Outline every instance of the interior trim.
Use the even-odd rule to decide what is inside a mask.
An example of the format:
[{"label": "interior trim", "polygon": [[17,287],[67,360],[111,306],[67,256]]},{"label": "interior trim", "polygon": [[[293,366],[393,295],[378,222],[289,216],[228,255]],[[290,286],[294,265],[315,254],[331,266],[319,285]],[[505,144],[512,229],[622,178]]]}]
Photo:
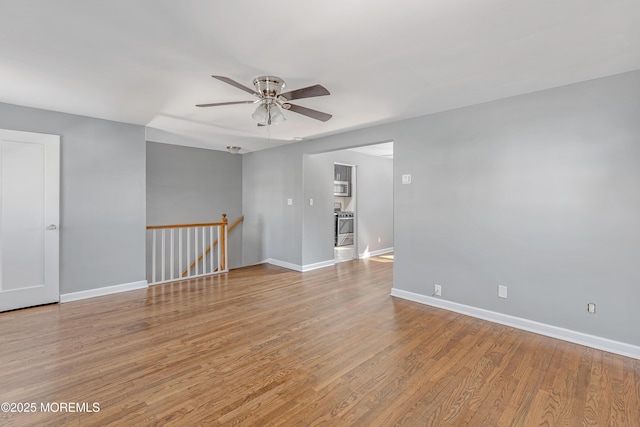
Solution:
[{"label": "interior trim", "polygon": [[483,309],[445,300],[398,289],[393,287],[390,295],[396,297],[455,312],[496,323],[554,338],[633,358],[640,360],[640,347],[630,344],[550,325]]},{"label": "interior trim", "polygon": [[80,300],[113,294],[123,292],[140,289],[148,288],[148,283],[145,279],[144,281],[140,281],[123,284],[104,287],[82,291],[68,293],[60,295],[60,302],[63,303]]},{"label": "interior trim", "polygon": [[394,252],[394,247],[389,247],[391,248],[386,248],[374,251],[368,252],[370,251],[365,251],[365,252],[358,255],[359,259],[366,259],[366,258],[378,256],[386,254],[392,252]]},{"label": "interior trim", "polygon": [[321,268],[329,267],[335,265],[335,260],[329,260],[311,264],[303,265],[299,265],[275,259],[269,258],[265,260],[264,259],[263,263],[268,263],[277,266],[289,269],[300,272],[305,272]]}]

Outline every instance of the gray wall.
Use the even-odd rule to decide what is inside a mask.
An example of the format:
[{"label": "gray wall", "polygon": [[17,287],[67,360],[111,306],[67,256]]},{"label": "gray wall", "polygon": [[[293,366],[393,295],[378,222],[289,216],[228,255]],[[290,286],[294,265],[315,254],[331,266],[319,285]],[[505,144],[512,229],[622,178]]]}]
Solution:
[{"label": "gray wall", "polygon": [[[303,189],[304,193],[302,235],[302,265],[307,265],[334,260],[334,226],[333,205],[334,201],[333,192],[334,169],[333,153],[324,154],[308,155],[303,156]],[[313,206],[309,206],[309,198],[314,200]]]},{"label": "gray wall", "polygon": [[[304,208],[302,241],[303,249],[303,266],[333,259],[333,235],[334,231],[333,212],[333,166],[336,162],[357,166],[357,213],[356,218],[357,222],[358,252],[363,253],[366,249],[370,252],[393,247],[393,160],[345,150],[340,150],[321,154],[305,155],[303,159],[304,191]],[[314,198],[314,205],[310,206],[308,202],[310,198]],[[378,244],[378,236],[382,241]]]},{"label": "gray wall", "polygon": [[139,126],[49,111],[4,104],[0,104],[0,128],[61,135],[60,292],[67,293],[145,280],[145,149],[144,128]]},{"label": "gray wall", "polygon": [[[432,116],[408,122],[396,145],[396,171],[413,174],[413,184],[403,186],[396,181],[396,253],[395,288],[431,296],[435,282],[443,286],[443,299],[638,345],[640,337],[634,325],[639,325],[640,271],[637,267],[640,253],[640,71],[517,97]],[[498,284],[509,286],[509,299],[497,299]],[[587,302],[597,303],[597,315],[586,314]]]},{"label": "gray wall", "polygon": [[[303,155],[386,141],[394,140],[394,288],[431,296],[435,282],[443,286],[444,299],[640,346],[640,337],[634,326],[640,323],[640,311],[635,309],[640,298],[640,270],[636,267],[640,254],[640,109],[640,71],[618,75],[414,119],[393,123],[244,155],[243,200],[245,211],[259,215],[242,241],[246,264],[270,257],[301,265],[302,203],[286,208],[283,197],[303,198],[302,167]],[[509,299],[497,299],[497,284],[509,286]],[[413,184],[401,185],[399,176],[412,173]],[[597,303],[597,315],[586,314],[586,303]]]},{"label": "gray wall", "polygon": [[[243,167],[243,207],[245,215],[243,234],[243,266],[259,263],[268,258],[274,259],[298,265],[302,265],[302,240],[301,236],[302,224],[302,153],[295,143],[279,149],[265,150],[242,155]],[[293,205],[287,205],[287,198],[292,198]]]},{"label": "gray wall", "polygon": [[[146,168],[147,180],[146,196],[147,206],[147,225],[214,222],[220,220],[222,214],[226,213],[230,224],[242,214],[242,164],[241,155],[234,155],[226,152],[158,143],[147,142]],[[234,269],[242,264],[242,222],[229,234],[229,266]]]},{"label": "gray wall", "polygon": [[[376,132],[376,128],[371,128],[370,132],[340,135],[330,138],[290,144],[271,149],[243,154],[243,207],[245,214],[245,220],[243,232],[243,265],[249,265],[261,262],[267,259],[274,259],[300,266],[308,264],[313,260],[326,261],[322,256],[307,256],[303,265],[303,220],[304,204],[308,204],[303,191],[303,156],[307,154],[319,154],[359,146],[391,141],[393,132]],[[291,206],[286,205],[288,197],[294,200]],[[314,186],[313,182],[307,180],[305,185]],[[334,181],[330,175],[330,182]]]}]

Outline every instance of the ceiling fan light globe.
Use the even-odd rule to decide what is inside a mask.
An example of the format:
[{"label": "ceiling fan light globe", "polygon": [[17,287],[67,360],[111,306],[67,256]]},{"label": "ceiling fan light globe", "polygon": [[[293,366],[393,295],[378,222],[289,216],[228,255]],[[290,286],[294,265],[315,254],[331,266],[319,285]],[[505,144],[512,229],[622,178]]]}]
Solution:
[{"label": "ceiling fan light globe", "polygon": [[257,107],[255,111],[252,115],[252,118],[259,124],[263,125],[267,125],[269,120],[269,112],[265,104],[262,104]]},{"label": "ceiling fan light globe", "polygon": [[270,109],[270,112],[271,124],[277,124],[282,122],[286,120],[285,116],[284,115],[278,107],[277,105],[273,105]]}]

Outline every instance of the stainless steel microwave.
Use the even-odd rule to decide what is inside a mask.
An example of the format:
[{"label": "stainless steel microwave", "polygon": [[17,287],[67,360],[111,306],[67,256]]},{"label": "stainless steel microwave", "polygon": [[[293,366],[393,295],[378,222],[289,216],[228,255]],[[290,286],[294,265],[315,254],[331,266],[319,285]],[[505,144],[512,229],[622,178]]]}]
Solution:
[{"label": "stainless steel microwave", "polygon": [[350,185],[348,181],[334,181],[334,196],[346,197],[350,197],[350,189],[349,187]]}]

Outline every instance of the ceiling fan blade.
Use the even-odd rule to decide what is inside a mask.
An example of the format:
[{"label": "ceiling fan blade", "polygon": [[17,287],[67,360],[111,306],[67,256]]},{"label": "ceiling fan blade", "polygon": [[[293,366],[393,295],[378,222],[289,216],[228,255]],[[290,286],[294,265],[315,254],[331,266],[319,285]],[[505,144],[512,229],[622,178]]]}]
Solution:
[{"label": "ceiling fan blade", "polygon": [[279,96],[283,97],[288,101],[292,100],[306,98],[321,96],[330,95],[330,92],[326,88],[321,85],[315,85],[299,89],[284,93]]},{"label": "ceiling fan blade", "polygon": [[249,93],[258,97],[260,97],[260,94],[254,90],[235,81],[227,77],[221,76],[212,75],[213,78],[217,79],[235,87]]},{"label": "ceiling fan blade", "polygon": [[288,110],[325,122],[329,120],[333,115],[329,114],[308,108],[293,104],[284,104],[289,106]]},{"label": "ceiling fan blade", "polygon": [[236,101],[232,102],[213,103],[205,104],[198,104],[195,106],[200,107],[204,107],[221,106],[225,105],[244,104],[252,104],[256,101]]}]

